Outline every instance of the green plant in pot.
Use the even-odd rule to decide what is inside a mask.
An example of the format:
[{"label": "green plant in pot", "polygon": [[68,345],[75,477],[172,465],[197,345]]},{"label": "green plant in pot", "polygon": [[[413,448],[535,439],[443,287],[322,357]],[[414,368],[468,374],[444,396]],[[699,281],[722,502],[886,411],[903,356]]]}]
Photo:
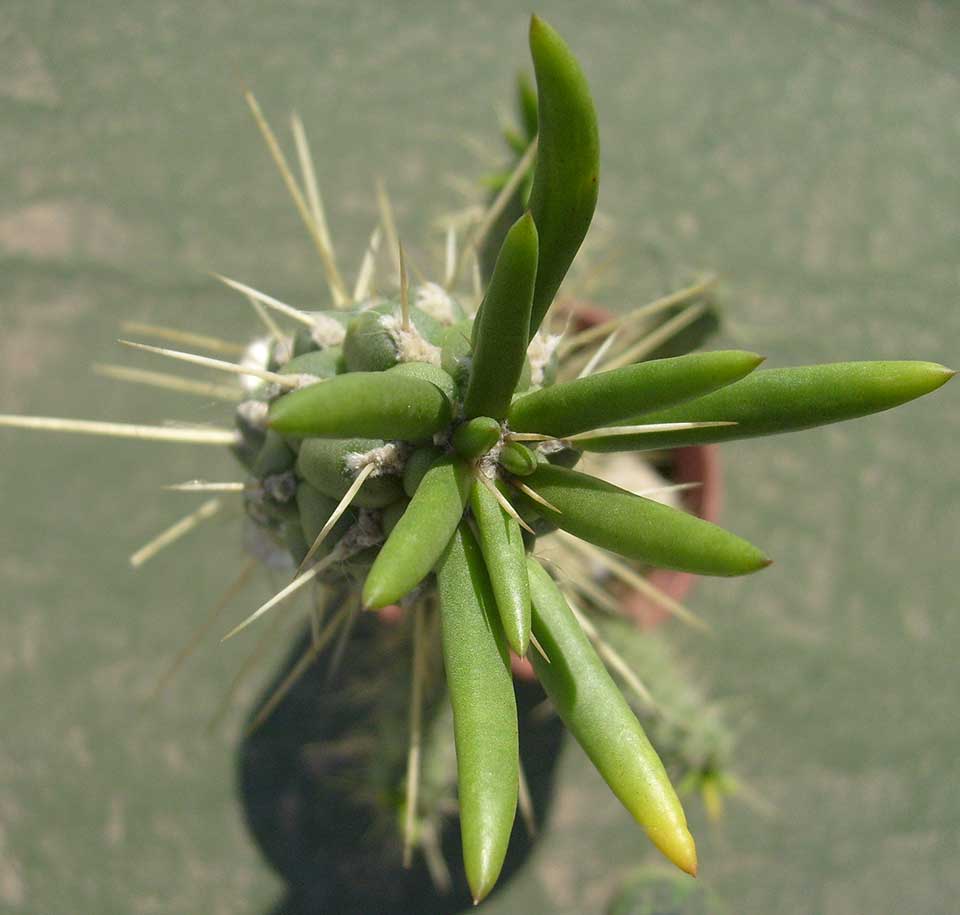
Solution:
[{"label": "green plant in pot", "polygon": [[[600,174],[596,116],[584,75],[566,43],[536,16],[529,27],[536,81],[536,142],[532,178],[521,198],[523,212],[503,231],[477,311],[472,314],[442,288],[423,286],[411,295],[402,262],[399,294],[390,300],[371,296],[368,283],[349,295],[339,276],[311,178],[291,190],[327,264],[334,309],[305,312],[239,287],[303,326],[293,337],[279,333],[250,349],[239,367],[206,357],[178,356],[260,380],[242,397],[235,430],[171,430],[115,426],[109,434],[226,444],[251,474],[241,486],[257,550],[271,558],[281,546],[297,566],[291,582],[230,633],[239,632],[303,589],[319,583],[347,597],[315,637],[314,651],[345,628],[351,601],[366,612],[402,607],[412,621],[410,748],[404,794],[391,802],[409,851],[429,833],[429,780],[421,777],[432,756],[424,704],[438,682],[429,675],[432,633],[442,648],[444,687],[438,692],[452,712],[463,863],[474,901],[487,897],[500,875],[522,792],[517,711],[510,653],[529,660],[554,707],[615,794],[664,856],[689,875],[697,872],[697,854],[680,802],[660,758],[603,661],[612,662],[609,642],[565,594],[562,572],[537,557],[537,538],[559,532],[643,565],[722,577],[758,572],[772,561],[760,549],[718,526],[575,469],[582,454],[653,451],[798,430],[888,409],[937,389],[954,373],[927,362],[865,362],[760,370],[761,356],[743,351],[699,352],[609,366],[599,350],[572,377],[557,381],[558,339],[543,330],[544,322],[593,218]],[[92,431],[100,424],[5,416],[3,424]],[[500,195],[508,202],[528,172],[523,161]],[[279,148],[254,108],[290,181]]]}]

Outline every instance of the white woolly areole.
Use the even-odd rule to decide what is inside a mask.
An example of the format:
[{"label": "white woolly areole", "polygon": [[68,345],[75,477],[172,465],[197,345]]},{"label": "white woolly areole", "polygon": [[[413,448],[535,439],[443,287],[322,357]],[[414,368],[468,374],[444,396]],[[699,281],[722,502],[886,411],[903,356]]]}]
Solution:
[{"label": "white woolly areole", "polygon": [[323,381],[324,379],[312,374],[306,373],[299,373],[294,376],[296,383],[295,391]]},{"label": "white woolly areole", "polygon": [[326,314],[319,313],[312,315],[313,325],[311,332],[311,337],[315,343],[321,347],[336,346],[342,343],[346,334],[346,329],[340,322]]},{"label": "white woolly areole", "polygon": [[531,382],[535,385],[542,385],[544,378],[544,370],[554,353],[562,338],[562,335],[547,334],[540,329],[531,340],[527,351],[527,355],[531,368]]},{"label": "white woolly areole", "polygon": [[368,509],[361,509],[358,513],[357,520],[345,533],[340,542],[344,555],[348,557],[367,548],[383,541],[383,536],[379,513],[374,512]]},{"label": "white woolly areole", "polygon": [[425,362],[440,368],[441,362],[441,350],[424,339],[411,321],[409,330],[403,330],[401,319],[391,315],[386,315],[381,318],[379,323],[390,335],[397,348],[399,362]]},{"label": "white woolly areole", "polygon": [[427,282],[417,287],[415,294],[415,305],[422,311],[439,322],[445,324],[453,324],[456,315],[454,301],[444,288],[435,282]]},{"label": "white woolly areole", "polygon": [[248,425],[253,428],[263,431],[267,430],[267,423],[269,407],[268,402],[257,400],[246,400],[237,405],[236,411],[239,417]]},{"label": "white woolly areole", "polygon": [[546,456],[552,454],[558,453],[569,448],[562,440],[556,439],[545,441],[537,445],[536,450]]},{"label": "white woolly areole", "polygon": [[403,471],[408,453],[408,448],[403,442],[390,442],[366,452],[348,452],[344,459],[344,466],[353,476],[357,475],[362,469],[371,464],[375,467],[370,476],[378,476],[386,474],[400,475]]},{"label": "white woolly areole", "polygon": [[[263,337],[254,340],[247,346],[240,361],[242,366],[265,371],[269,363],[272,343],[271,338]],[[246,392],[251,392],[261,385],[261,380],[254,376],[240,375],[241,385]]]},{"label": "white woolly areole", "polygon": [[283,336],[274,343],[273,358],[276,364],[283,365],[291,360],[294,355],[294,338],[291,336]]},{"label": "white woolly areole", "polygon": [[492,480],[496,480],[498,473],[497,468],[499,463],[499,459],[505,443],[503,423],[501,425],[500,437],[497,442],[479,459],[478,468],[483,474]]}]

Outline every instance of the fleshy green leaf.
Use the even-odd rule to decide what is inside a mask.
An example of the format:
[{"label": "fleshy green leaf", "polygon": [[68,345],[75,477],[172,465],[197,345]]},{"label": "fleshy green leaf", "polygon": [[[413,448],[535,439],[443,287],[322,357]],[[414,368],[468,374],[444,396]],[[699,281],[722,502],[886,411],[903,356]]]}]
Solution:
[{"label": "fleshy green leaf", "polygon": [[437,568],[445,672],[453,712],[458,774],[458,795],[465,871],[475,902],[482,900],[492,889],[500,873],[506,853],[517,806],[519,779],[519,754],[517,712],[507,650],[481,552],[467,525],[459,526]]},{"label": "fleshy green leaf", "polygon": [[502,447],[499,457],[499,463],[509,472],[517,476],[527,476],[535,470],[538,464],[535,454],[526,447],[518,442],[506,442]]},{"label": "fleshy green leaf", "polygon": [[487,416],[478,416],[460,425],[455,431],[452,437],[452,444],[457,453],[469,460],[473,460],[485,454],[499,441],[501,432],[500,425],[495,419]]},{"label": "fleshy green leaf", "polygon": [[536,91],[525,72],[520,72],[517,76],[516,84],[517,100],[517,107],[523,126],[523,131],[528,142],[538,134],[538,103]]},{"label": "fleshy green leaf", "polygon": [[522,657],[526,654],[530,636],[530,600],[525,558],[525,546],[519,524],[505,513],[492,493],[478,481],[473,485],[470,504],[477,527],[480,545],[507,640],[514,652]]},{"label": "fleshy green leaf", "polygon": [[883,411],[932,392],[948,381],[955,373],[942,365],[928,362],[900,361],[896,362],[854,362],[761,370],[716,392],[679,406],[631,417],[630,422],[640,423],[729,421],[737,424],[729,426],[623,436],[599,437],[577,443],[583,450],[603,452],[660,449],[733,440],[801,430]]},{"label": "fleshy green leaf", "polygon": [[539,136],[537,160],[529,205],[539,233],[539,262],[530,328],[531,337],[539,327],[588,230],[596,205],[599,177],[599,142],[595,109],[586,80],[578,62],[557,32],[536,15],[531,18],[529,38],[538,91]]},{"label": "fleshy green leaf", "polygon": [[501,420],[505,416],[522,370],[527,347],[527,330],[529,326],[534,285],[537,274],[538,244],[537,228],[528,212],[513,225],[503,242],[482,306],[482,318],[477,325],[471,372],[464,403],[465,417],[488,416]]},{"label": "fleshy green leaf", "polygon": [[588,475],[548,464],[542,464],[525,481],[535,492],[555,507],[557,511],[531,501],[526,503],[552,523],[574,535],[609,550],[660,567],[718,576],[736,576],[757,571],[771,562],[763,553],[743,539],[719,527],[687,513],[636,495]]},{"label": "fleshy green leaf", "polygon": [[[357,468],[352,469],[347,465],[348,458],[382,448],[386,443],[381,439],[354,439],[312,438],[302,442],[296,461],[297,476],[307,481],[324,495],[338,500],[347,493],[357,476]],[[367,478],[353,497],[353,504],[361,507],[376,508],[382,507],[394,501],[402,495],[401,480],[397,474],[383,473]]]},{"label": "fleshy green leaf", "polygon": [[562,437],[620,422],[640,412],[686,401],[736,381],[753,371],[764,359],[755,353],[739,351],[722,351],[694,354],[645,362],[546,387],[519,398],[510,407],[508,419],[511,430]]},{"label": "fleshy green leaf", "polygon": [[539,680],[564,721],[606,782],[664,855],[684,871],[695,875],[697,868],[696,849],[686,823],[684,812],[660,759],[630,707],[598,657],[554,582],[532,557],[527,563],[533,602],[533,630],[549,659],[549,663],[535,651],[530,656]]},{"label": "fleshy green leaf", "polygon": [[449,542],[462,516],[467,501],[472,480],[469,468],[459,459],[444,456],[434,464],[423,477],[409,505],[378,553],[364,584],[362,595],[364,605],[371,609],[378,609],[397,602],[420,583],[431,571]]},{"label": "fleshy green leaf", "polygon": [[388,439],[423,440],[445,427],[451,420],[451,403],[437,386],[423,379],[382,372],[356,372],[341,375],[280,397],[270,406],[269,425],[280,433],[291,436],[315,436],[343,438],[357,436]]}]

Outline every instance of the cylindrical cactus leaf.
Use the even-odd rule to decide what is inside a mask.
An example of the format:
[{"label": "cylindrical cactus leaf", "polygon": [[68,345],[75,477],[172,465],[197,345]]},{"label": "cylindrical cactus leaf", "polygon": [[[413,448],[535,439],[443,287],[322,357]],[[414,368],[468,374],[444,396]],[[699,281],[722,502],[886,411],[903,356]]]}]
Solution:
[{"label": "cylindrical cactus leaf", "polygon": [[683,405],[631,417],[630,423],[702,422],[727,421],[737,425],[619,436],[615,435],[593,438],[577,443],[584,450],[599,452],[661,449],[733,440],[801,430],[867,415],[892,408],[931,392],[947,382],[956,373],[937,363],[914,361],[874,361],[841,363],[760,370],[733,384]]},{"label": "cylindrical cactus leaf", "polygon": [[[297,475],[308,482],[324,495],[337,500],[344,496],[354,481],[359,468],[349,466],[348,462],[352,456],[367,454],[385,446],[383,440],[354,438],[346,439],[311,438],[302,442],[296,465]],[[382,473],[369,476],[364,482],[353,498],[353,504],[361,507],[378,508],[391,503],[403,495],[401,479],[398,474]]]},{"label": "cylindrical cactus leaf", "polygon": [[297,486],[295,497],[298,517],[301,524],[304,537],[311,544],[337,506],[336,500],[329,497],[321,492],[305,480],[301,480]]},{"label": "cylindrical cactus leaf", "polygon": [[501,420],[506,414],[523,367],[527,346],[527,331],[529,327],[534,286],[537,275],[538,235],[531,215],[527,213],[514,224],[504,240],[483,303],[483,318],[474,345],[472,366],[464,402],[464,413],[467,418],[486,416]]},{"label": "cylindrical cactus leaf", "polygon": [[398,362],[399,356],[395,340],[382,321],[383,316],[374,311],[368,311],[360,314],[350,322],[343,344],[343,355],[345,364],[349,372],[366,372],[387,370]]},{"label": "cylindrical cactus leaf", "polygon": [[459,525],[437,567],[445,674],[453,711],[458,777],[458,794],[464,863],[467,879],[475,902],[481,901],[494,886],[502,868],[516,812],[519,783],[519,749],[516,704],[507,650],[481,552],[467,525]]},{"label": "cylindrical cactus leaf", "polygon": [[596,205],[599,177],[599,145],[596,115],[588,85],[578,62],[557,32],[536,15],[531,18],[529,38],[538,91],[539,138],[537,158],[529,206],[539,233],[539,264],[530,325],[530,337],[537,331],[588,230]]},{"label": "cylindrical cactus leaf", "polygon": [[537,91],[530,81],[526,73],[519,72],[516,79],[517,107],[523,126],[524,134],[528,142],[532,140],[538,134],[539,124]]},{"label": "cylindrical cactus leaf", "polygon": [[443,336],[441,347],[441,368],[454,379],[455,385],[458,391],[464,390],[468,379],[471,362],[472,345],[471,341],[474,331],[475,321],[479,319],[479,314],[476,319],[466,319],[447,328]]},{"label": "cylindrical cactus leaf", "polygon": [[365,581],[362,594],[364,606],[375,610],[397,602],[420,583],[431,571],[446,547],[462,516],[469,494],[472,478],[469,467],[460,459],[444,456],[430,468],[421,481],[406,511],[394,527],[380,551]]},{"label": "cylindrical cactus leaf", "polygon": [[337,374],[342,356],[342,349],[338,346],[332,346],[321,349],[315,349],[295,356],[278,370],[280,374],[300,374],[313,375],[321,379],[330,378]]},{"label": "cylindrical cactus leaf", "polygon": [[405,465],[402,479],[404,492],[408,497],[412,498],[425,474],[430,468],[443,454],[440,449],[432,446],[427,446],[416,450],[408,457]]},{"label": "cylindrical cactus leaf", "polygon": [[401,498],[387,506],[382,510],[381,519],[381,523],[384,535],[388,536],[401,518],[409,504],[409,499],[405,498]]},{"label": "cylindrical cactus leaf", "polygon": [[535,432],[562,437],[622,422],[640,412],[683,402],[716,390],[748,375],[763,361],[763,357],[751,352],[737,351],[717,351],[644,362],[543,388],[515,400],[509,409],[508,420],[511,429],[522,432]]},{"label": "cylindrical cactus leaf", "polygon": [[496,420],[488,416],[478,416],[460,425],[455,431],[452,437],[452,444],[457,453],[469,460],[473,460],[485,454],[499,441],[501,432],[500,425]]},{"label": "cylindrical cactus leaf", "polygon": [[527,580],[525,545],[519,524],[504,512],[497,500],[484,484],[478,481],[473,484],[470,504],[476,524],[481,548],[505,635],[510,646],[517,655],[523,657],[527,651],[531,625],[529,588]]},{"label": "cylindrical cactus leaf", "polygon": [[341,375],[282,396],[270,405],[269,425],[283,435],[300,437],[317,436],[341,438],[359,436],[418,441],[428,439],[447,425],[451,418],[451,404],[436,385],[418,378],[382,372],[357,372]]},{"label": "cylindrical cactus leaf", "polygon": [[717,526],[684,512],[634,494],[592,476],[548,464],[542,464],[524,481],[557,511],[531,501],[526,503],[548,520],[564,530],[598,546],[654,566],[714,576],[735,576],[754,572],[770,564],[770,560],[759,550],[745,540]]},{"label": "cylindrical cactus leaf", "polygon": [[697,868],[696,848],[679,801],[661,761],[634,714],[594,650],[556,585],[534,558],[527,559],[533,606],[533,630],[550,662],[536,652],[529,653],[537,676],[565,723],[617,797],[638,822],[658,849],[679,868],[695,876]]},{"label": "cylindrical cactus leaf", "polygon": [[399,363],[388,370],[389,375],[402,375],[427,381],[437,386],[452,402],[455,397],[456,391],[453,378],[441,368],[426,362],[405,362]]},{"label": "cylindrical cactus leaf", "polygon": [[282,523],[281,528],[284,544],[295,563],[300,564],[307,554],[309,547],[303,533],[299,518],[294,517],[286,520]]},{"label": "cylindrical cactus leaf", "polygon": [[499,464],[509,472],[517,476],[527,476],[534,472],[539,462],[536,456],[530,449],[518,442],[506,442],[501,449],[499,456]]},{"label": "cylindrical cactus leaf", "polygon": [[263,443],[254,461],[253,468],[254,475],[261,479],[270,476],[283,473],[293,468],[296,456],[280,434],[269,429]]}]

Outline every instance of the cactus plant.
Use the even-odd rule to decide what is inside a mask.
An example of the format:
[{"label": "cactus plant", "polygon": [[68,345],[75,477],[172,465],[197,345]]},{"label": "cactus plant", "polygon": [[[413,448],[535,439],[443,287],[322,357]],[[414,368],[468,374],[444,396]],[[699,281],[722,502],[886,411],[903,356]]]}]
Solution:
[{"label": "cactus plant", "polygon": [[[574,469],[583,452],[646,451],[803,429],[891,408],[941,387],[954,373],[927,362],[877,362],[758,370],[762,357],[743,351],[701,352],[655,359],[621,358],[605,362],[603,345],[576,377],[558,380],[558,338],[544,330],[544,321],[593,219],[600,174],[596,115],[582,69],[561,36],[536,16],[529,27],[537,94],[523,93],[530,144],[475,237],[498,240],[479,307],[472,313],[439,284],[410,290],[401,249],[399,294],[386,300],[371,295],[368,270],[351,296],[339,276],[307,156],[301,192],[252,95],[248,98],[327,268],[333,308],[319,311],[298,310],[232,280],[233,287],[302,325],[293,337],[277,332],[249,347],[240,364],[134,343],[138,347],[241,375],[247,386],[236,411],[236,429],[182,429],[5,416],[1,424],[230,446],[249,473],[242,490],[255,552],[272,561],[285,549],[298,569],[291,582],[229,634],[238,632],[311,583],[359,590],[358,605],[371,612],[402,605],[414,617],[417,653],[423,654],[424,617],[438,618],[455,739],[465,870],[475,902],[487,896],[500,874],[520,795],[517,720],[509,653],[529,658],[550,700],[607,783],[659,850],[682,870],[695,875],[698,860],[682,807],[656,752],[594,647],[596,634],[534,551],[537,538],[556,530],[645,565],[719,576],[749,575],[771,563],[759,548],[717,526]],[[408,846],[416,839],[419,737],[415,736],[403,813]],[[413,665],[414,723],[423,690],[422,661]],[[345,618],[343,609],[316,638],[321,644]],[[508,225],[501,216],[519,202],[520,213]]]}]

